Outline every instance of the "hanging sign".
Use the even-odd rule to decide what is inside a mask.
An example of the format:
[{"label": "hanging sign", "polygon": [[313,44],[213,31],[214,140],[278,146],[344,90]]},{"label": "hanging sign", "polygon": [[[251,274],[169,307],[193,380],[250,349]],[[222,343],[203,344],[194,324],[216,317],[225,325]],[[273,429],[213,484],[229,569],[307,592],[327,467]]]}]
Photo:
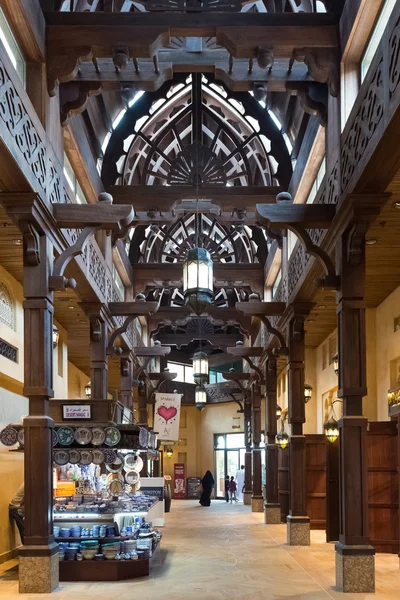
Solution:
[{"label": "hanging sign", "polygon": [[167,393],[156,393],[156,399],[154,411],[154,424],[153,429],[158,435],[158,439],[163,440],[169,440],[174,441],[179,439],[180,407],[181,409],[181,394]]},{"label": "hanging sign", "polygon": [[186,498],[185,463],[174,463],[174,499],[184,499]]}]

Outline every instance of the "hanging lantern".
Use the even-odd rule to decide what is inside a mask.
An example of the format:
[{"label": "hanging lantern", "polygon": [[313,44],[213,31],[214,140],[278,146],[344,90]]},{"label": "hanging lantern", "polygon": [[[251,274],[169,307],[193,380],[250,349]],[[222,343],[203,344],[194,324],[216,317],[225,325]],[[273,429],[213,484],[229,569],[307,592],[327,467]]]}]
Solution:
[{"label": "hanging lantern", "polygon": [[311,400],[312,396],[312,388],[310,385],[306,384],[304,386],[304,402],[307,403]]},{"label": "hanging lantern", "polygon": [[195,405],[197,409],[201,411],[205,408],[207,401],[207,393],[204,387],[202,386],[197,386],[195,392]]},{"label": "hanging lantern", "polygon": [[198,316],[200,315],[211,302],[213,297],[213,263],[209,252],[204,248],[195,248],[188,251],[183,267],[183,289],[186,305],[190,305]]},{"label": "hanging lantern", "polygon": [[194,380],[197,385],[203,385],[208,382],[209,366],[207,353],[199,351],[195,353],[193,357],[193,376]]},{"label": "hanging lantern", "polygon": [[233,418],[232,430],[239,430],[241,429],[240,418],[241,417],[233,417],[232,420]]},{"label": "hanging lantern", "polygon": [[332,361],[333,360],[335,374],[338,375],[339,369],[339,355],[337,354],[333,357]]},{"label": "hanging lantern", "polygon": [[90,399],[91,397],[91,382],[89,381],[85,387],[85,394],[87,399]]},{"label": "hanging lantern", "polygon": [[171,458],[173,454],[173,450],[171,448],[167,448],[166,450],[166,454],[168,458]]},{"label": "hanging lantern", "polygon": [[54,350],[57,346],[59,341],[59,331],[57,327],[53,325],[53,331],[52,336],[53,348]]},{"label": "hanging lantern", "polygon": [[277,434],[275,439],[278,446],[283,449],[286,449],[288,445],[289,441],[289,437],[287,433],[282,430],[281,432]]},{"label": "hanging lantern", "polygon": [[277,403],[276,408],[276,416],[278,420],[281,417],[282,413],[282,409]]},{"label": "hanging lantern", "polygon": [[329,442],[333,443],[338,439],[339,435],[339,430],[338,423],[334,418],[332,415],[324,425],[324,429],[325,435]]}]

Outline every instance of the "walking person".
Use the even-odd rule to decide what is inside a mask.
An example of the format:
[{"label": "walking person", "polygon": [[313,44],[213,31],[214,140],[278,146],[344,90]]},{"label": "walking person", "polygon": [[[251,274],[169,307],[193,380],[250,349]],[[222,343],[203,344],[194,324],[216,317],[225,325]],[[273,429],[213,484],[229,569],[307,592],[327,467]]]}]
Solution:
[{"label": "walking person", "polygon": [[201,506],[210,506],[211,502],[211,497],[212,489],[214,485],[214,479],[210,471],[208,470],[201,481],[203,491],[200,498],[199,502]]},{"label": "walking person", "polygon": [[237,491],[237,499],[242,502],[243,500],[244,479],[245,475],[245,469],[244,465],[241,465],[241,468],[237,471],[236,475]]},{"label": "walking person", "polygon": [[238,501],[236,497],[237,486],[233,476],[232,476],[230,480],[229,485],[230,503],[232,503],[234,499],[236,503]]},{"label": "walking person", "polygon": [[224,483],[225,489],[225,497],[227,504],[229,501],[229,487],[230,479],[228,474],[227,476],[226,474]]},{"label": "walking person", "polygon": [[24,543],[24,484],[22,484],[17,491],[14,497],[11,501],[9,505],[9,516],[11,521],[15,521],[19,532],[22,544]]}]

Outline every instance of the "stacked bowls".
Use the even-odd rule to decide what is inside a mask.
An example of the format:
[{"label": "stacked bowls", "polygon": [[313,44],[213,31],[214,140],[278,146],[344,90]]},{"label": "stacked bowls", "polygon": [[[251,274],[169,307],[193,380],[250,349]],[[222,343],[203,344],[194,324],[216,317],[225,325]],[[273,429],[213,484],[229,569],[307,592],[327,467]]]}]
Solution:
[{"label": "stacked bowls", "polygon": [[86,560],[93,560],[95,556],[98,552],[100,546],[98,541],[96,540],[87,540],[89,541],[85,541],[81,542],[80,546],[83,557]]},{"label": "stacked bowls", "polygon": [[102,551],[104,555],[107,560],[112,560],[116,558],[117,554],[119,554],[121,549],[121,545],[118,541],[114,543],[102,544]]}]

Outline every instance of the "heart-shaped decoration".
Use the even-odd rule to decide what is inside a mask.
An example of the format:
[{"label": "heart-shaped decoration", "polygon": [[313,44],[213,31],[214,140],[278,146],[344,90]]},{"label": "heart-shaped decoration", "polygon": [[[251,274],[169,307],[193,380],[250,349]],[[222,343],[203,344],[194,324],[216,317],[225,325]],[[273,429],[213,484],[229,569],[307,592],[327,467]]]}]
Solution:
[{"label": "heart-shaped decoration", "polygon": [[157,411],[160,416],[166,421],[166,423],[174,417],[175,417],[177,413],[177,409],[176,408],[172,406],[167,408],[166,406],[160,406]]}]

